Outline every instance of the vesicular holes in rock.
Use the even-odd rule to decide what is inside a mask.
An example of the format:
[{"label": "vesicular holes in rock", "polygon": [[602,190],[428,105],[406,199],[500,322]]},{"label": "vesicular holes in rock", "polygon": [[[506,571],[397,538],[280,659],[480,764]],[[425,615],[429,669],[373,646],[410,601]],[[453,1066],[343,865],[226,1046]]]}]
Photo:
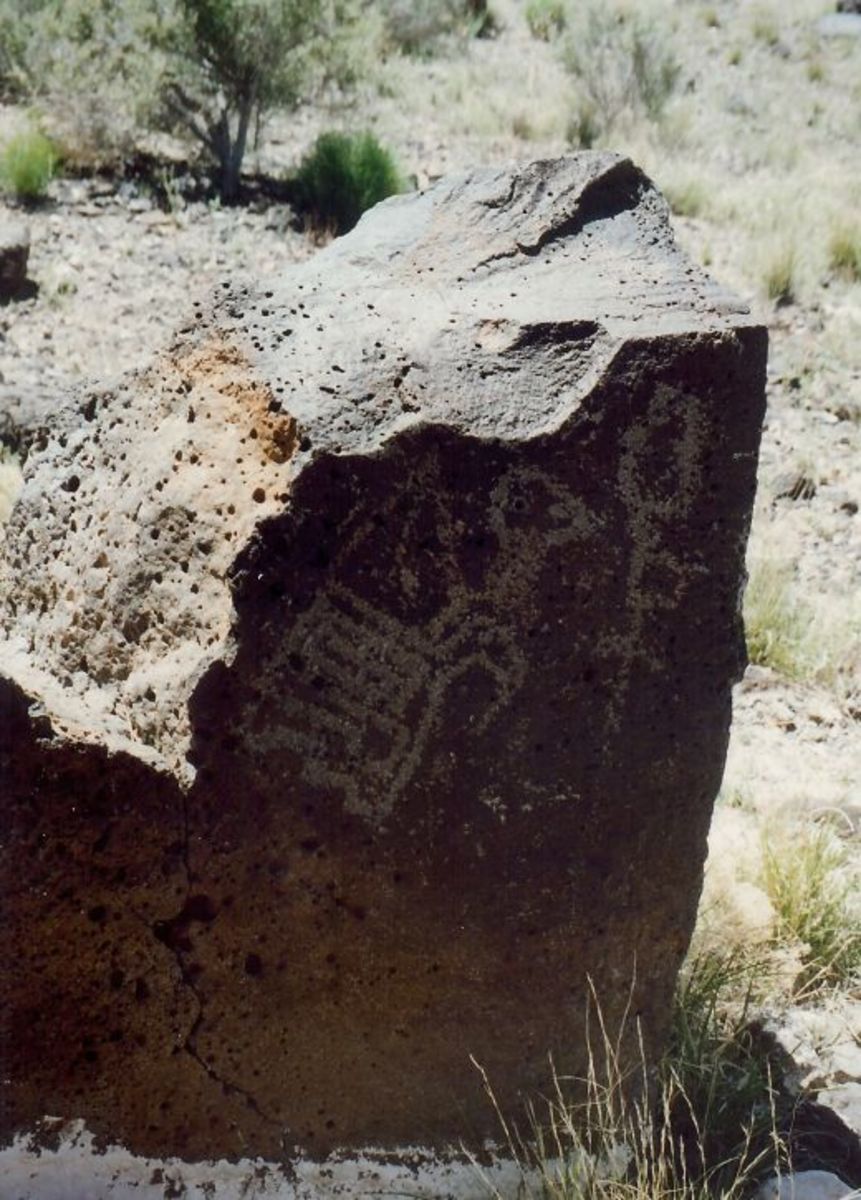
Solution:
[{"label": "vesicular holes in rock", "polygon": [[250,976],[255,977],[261,976],[263,972],[263,964],[262,960],[258,954],[252,952],[246,955],[244,966],[245,973]]}]

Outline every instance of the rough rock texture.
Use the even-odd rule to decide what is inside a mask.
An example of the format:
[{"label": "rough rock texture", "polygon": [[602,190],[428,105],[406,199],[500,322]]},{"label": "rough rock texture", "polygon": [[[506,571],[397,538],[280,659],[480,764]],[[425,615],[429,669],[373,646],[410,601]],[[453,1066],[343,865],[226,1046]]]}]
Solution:
[{"label": "rough rock texture", "polygon": [[674,247],[664,202],[630,161],[602,153],[504,170],[482,170],[380,206],[354,232],[265,291],[230,291],[149,370],[67,409],[30,458],[24,494],[8,527],[2,680],[4,956],[4,1129],[26,1129],[45,1113],[84,1119],[93,1131],[142,1153],[205,1156],[323,1154],[334,1147],[444,1145],[499,1132],[469,1055],[484,1066],[505,1109],[547,1081],[549,1051],[561,1072],[582,1071],[589,976],[612,1026],[630,1001],[650,1047],[665,1033],[669,997],[695,914],[711,804],[722,773],[732,686],[743,666],[739,597],[764,395],[765,333]]},{"label": "rough rock texture", "polygon": [[761,1040],[775,1069],[777,1079],[786,1091],[800,1102],[793,1123],[794,1150],[792,1162],[828,1167],[853,1188],[861,1188],[861,1002],[848,996],[835,998],[830,1005],[818,1008],[793,1008],[755,1022],[751,1032]]},{"label": "rough rock texture", "polygon": [[0,223],[0,302],[9,300],[21,292],[27,278],[27,268],[30,246],[30,235],[26,225],[21,222],[4,221]]}]

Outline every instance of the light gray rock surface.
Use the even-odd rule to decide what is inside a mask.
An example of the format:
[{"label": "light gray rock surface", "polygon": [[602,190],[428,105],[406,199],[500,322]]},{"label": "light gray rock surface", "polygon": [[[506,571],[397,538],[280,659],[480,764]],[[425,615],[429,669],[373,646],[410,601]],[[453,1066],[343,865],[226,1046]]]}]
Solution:
[{"label": "light gray rock surface", "polygon": [[18,966],[3,979],[6,1134],[29,1128],[45,1114],[85,1120],[92,1133],[141,1154],[282,1159],[480,1141],[498,1131],[470,1055],[484,1066],[505,1112],[548,1083],[548,1052],[563,1075],[585,1072],[584,1025],[591,977],[611,1028],[631,1002],[650,1052],[663,1040],[675,976],[694,921],[711,806],[723,771],[732,687],[745,661],[738,604],[763,408],[765,331],[675,248],[663,199],[627,159],[587,154],[505,170],[480,170],[380,206],[349,236],[265,288],[227,288],[148,369],[70,404],[30,451],[24,491],[6,531],[0,652],[0,785],[9,800],[0,880],[7,889],[4,955]]}]

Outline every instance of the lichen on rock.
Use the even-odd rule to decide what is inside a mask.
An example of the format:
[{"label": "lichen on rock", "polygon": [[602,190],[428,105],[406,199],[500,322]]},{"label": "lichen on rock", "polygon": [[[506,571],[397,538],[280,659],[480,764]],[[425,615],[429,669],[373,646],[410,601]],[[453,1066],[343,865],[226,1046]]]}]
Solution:
[{"label": "lichen on rock", "polygon": [[7,1133],[59,1113],[141,1153],[201,1157],[447,1145],[496,1132],[471,1056],[487,1070],[505,1112],[547,1081],[549,1054],[563,1073],[582,1073],[588,979],[613,1022],[632,1004],[651,1050],[663,1039],[672,985],[694,921],[710,812],[724,764],[732,686],[744,662],[738,603],[764,401],[765,332],[675,247],[662,198],[629,160],[600,153],[469,174],[378,206],[352,233],[266,288],[231,288],[147,370],[64,411],[31,452],[24,491],[6,533],[0,674],[7,952],[19,965],[4,981]]}]

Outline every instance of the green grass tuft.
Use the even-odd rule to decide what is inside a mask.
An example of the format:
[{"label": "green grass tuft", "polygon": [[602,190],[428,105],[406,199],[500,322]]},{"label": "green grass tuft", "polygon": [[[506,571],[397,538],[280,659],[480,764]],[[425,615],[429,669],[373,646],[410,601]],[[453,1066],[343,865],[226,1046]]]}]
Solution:
[{"label": "green grass tuft", "polygon": [[355,135],[328,131],[320,136],[302,162],[295,176],[297,198],[310,226],[319,233],[328,232],[339,235],[351,230],[365,211],[387,197],[406,190],[406,183],[391,153],[381,145],[371,132]]},{"label": "green grass tuft", "polygon": [[564,0],[531,0],[526,6],[525,15],[528,27],[533,37],[543,41],[548,42],[563,32],[567,23],[567,14]]},{"label": "green grass tuft", "polygon": [[766,838],[763,861],[763,884],[775,911],[777,922],[775,937],[778,942],[799,945],[804,969],[796,985],[797,990],[810,993],[826,986],[857,985],[861,979],[861,911],[853,903],[858,880],[853,874],[846,847],[828,826],[819,826],[776,842]]},{"label": "green grass tuft", "polygon": [[830,268],[843,278],[851,282],[861,282],[861,225],[845,223],[837,226],[832,230],[828,245],[828,260]]},{"label": "green grass tuft", "polygon": [[22,202],[31,203],[43,198],[58,165],[59,157],[51,141],[38,130],[29,129],[14,136],[5,146],[0,157],[0,179],[4,188]]},{"label": "green grass tuft", "polygon": [[805,651],[812,613],[794,597],[791,568],[775,559],[761,558],[751,564],[744,600],[744,615],[748,658],[752,664],[768,667],[791,678],[803,678],[807,673],[807,664]]}]

